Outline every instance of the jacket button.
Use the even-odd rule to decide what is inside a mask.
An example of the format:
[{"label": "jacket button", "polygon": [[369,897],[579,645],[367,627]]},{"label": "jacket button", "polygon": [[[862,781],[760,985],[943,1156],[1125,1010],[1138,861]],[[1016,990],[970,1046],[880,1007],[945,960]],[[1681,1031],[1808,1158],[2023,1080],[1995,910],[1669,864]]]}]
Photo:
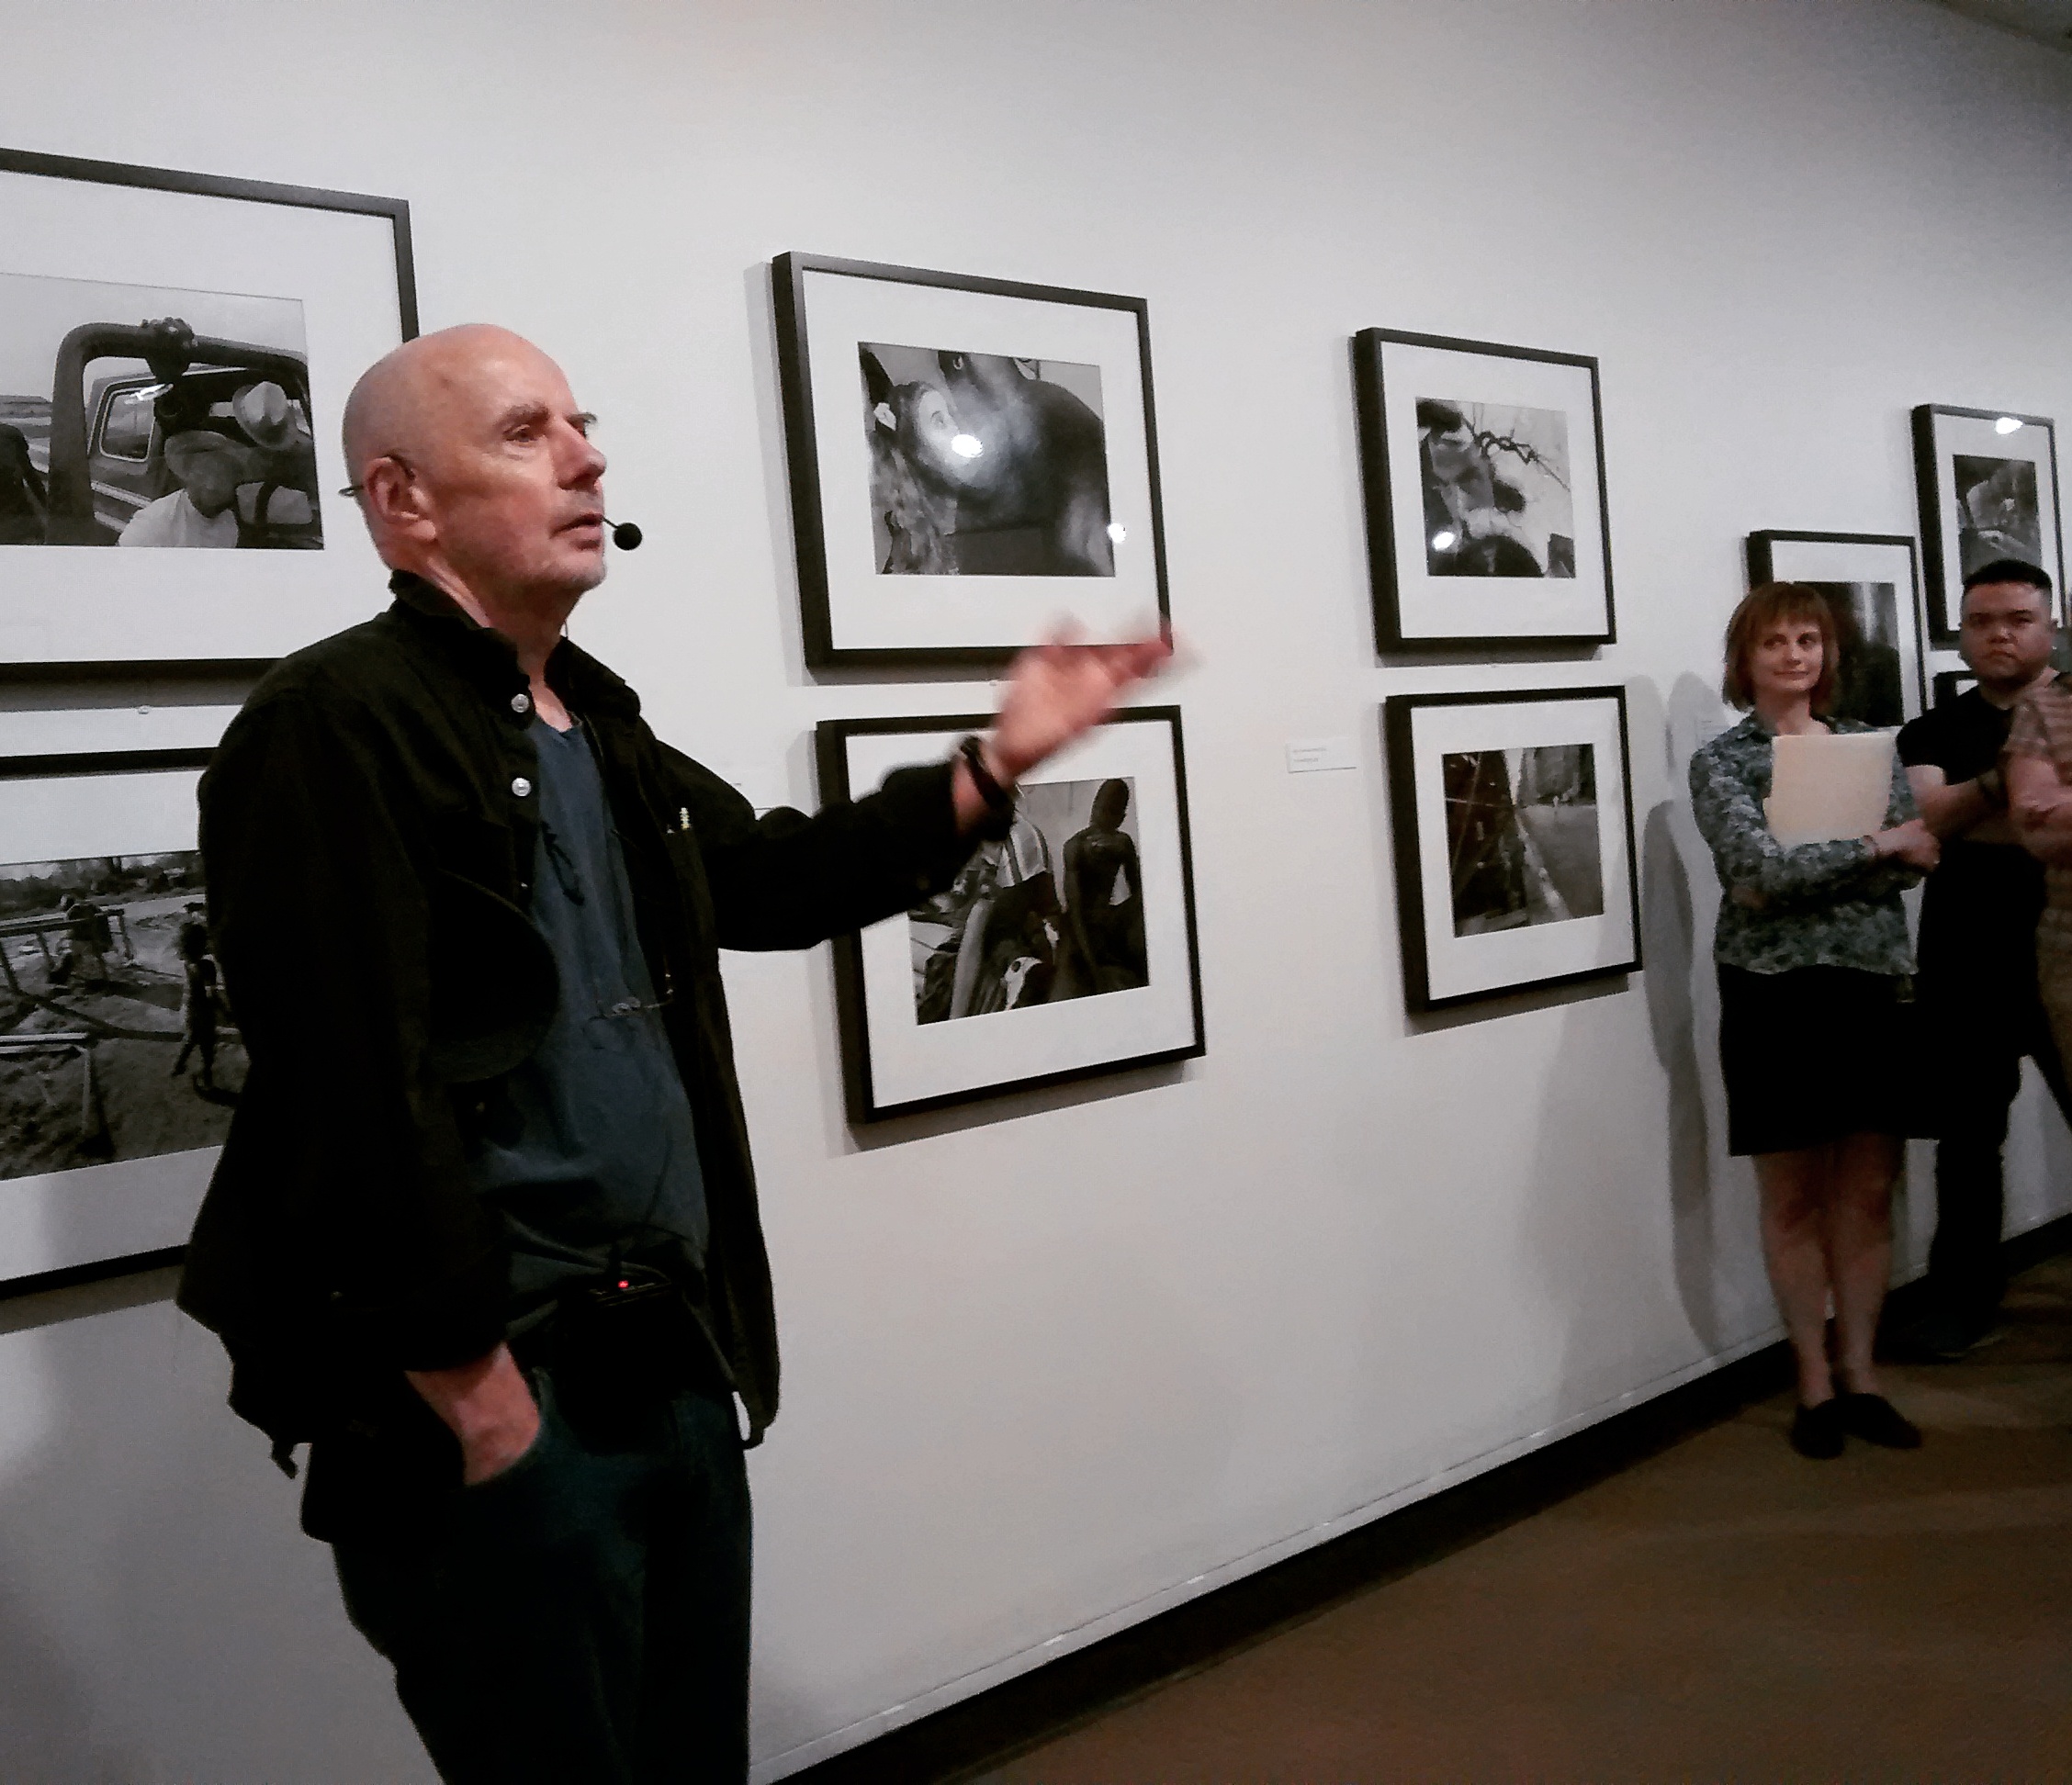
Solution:
[{"label": "jacket button", "polygon": [[530,795],[533,790],[533,784],[527,778],[521,776],[514,778],[511,784],[511,790],[513,795],[519,798],[524,798]]},{"label": "jacket button", "polygon": [[529,712],[532,703],[527,694],[522,692],[512,695],[510,702],[511,710],[515,713],[522,715]]}]

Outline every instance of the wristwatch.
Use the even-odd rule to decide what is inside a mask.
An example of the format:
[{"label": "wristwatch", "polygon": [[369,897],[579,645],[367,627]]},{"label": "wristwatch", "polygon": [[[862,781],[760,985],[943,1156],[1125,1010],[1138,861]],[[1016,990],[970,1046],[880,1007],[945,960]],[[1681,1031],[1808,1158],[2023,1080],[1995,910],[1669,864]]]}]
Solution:
[{"label": "wristwatch", "polygon": [[986,816],[974,829],[974,834],[987,840],[999,840],[1009,835],[1016,810],[1016,795],[1002,786],[986,765],[982,739],[976,735],[968,735],[960,740],[956,753],[965,763],[974,789],[986,809]]}]

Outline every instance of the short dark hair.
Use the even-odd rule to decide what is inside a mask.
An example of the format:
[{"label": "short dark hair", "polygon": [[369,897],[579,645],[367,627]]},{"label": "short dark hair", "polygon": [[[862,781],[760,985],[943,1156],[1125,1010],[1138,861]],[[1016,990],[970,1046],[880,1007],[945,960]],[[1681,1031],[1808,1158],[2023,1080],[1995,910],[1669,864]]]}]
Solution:
[{"label": "short dark hair", "polygon": [[2047,597],[2052,591],[2052,580],[2047,572],[2031,564],[2013,558],[2000,558],[1982,566],[1965,575],[1961,587],[1967,592],[1976,586],[2006,583],[2028,586],[2042,590]]},{"label": "short dark hair", "polygon": [[1826,711],[1836,690],[1841,654],[1839,634],[1830,606],[1819,590],[1804,584],[1774,581],[1758,586],[1740,601],[1729,621],[1726,635],[1722,694],[1730,705],[1746,710],[1754,704],[1750,665],[1763,631],[1782,621],[1811,619],[1819,625],[1823,647],[1822,673],[1811,694],[1811,710],[1818,714]]}]

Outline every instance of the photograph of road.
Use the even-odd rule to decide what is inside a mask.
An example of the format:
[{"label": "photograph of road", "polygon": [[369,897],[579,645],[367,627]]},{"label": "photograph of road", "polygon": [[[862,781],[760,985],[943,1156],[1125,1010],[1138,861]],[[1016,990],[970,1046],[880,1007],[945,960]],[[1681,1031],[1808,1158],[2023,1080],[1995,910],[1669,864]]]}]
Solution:
[{"label": "photograph of road", "polygon": [[918,1022],[928,1024],[1131,990],[1149,984],[1134,780],[1113,778],[1034,784],[1021,789],[1014,827],[1005,841],[984,843],[950,890],[908,913]]},{"label": "photograph of road", "polygon": [[882,575],[1114,576],[1114,556],[1099,366],[863,342],[859,347],[865,424],[872,452],[871,500],[876,567]]},{"label": "photograph of road", "polygon": [[229,1017],[207,933],[199,855],[182,853],[0,865],[0,1180],[219,1145],[246,1072],[244,1051]]},{"label": "photograph of road", "polygon": [[0,545],[96,545],[316,549],[323,544],[302,306],[298,300],[0,273]]},{"label": "photograph of road", "polygon": [[1593,746],[1559,745],[1445,754],[1442,758],[1454,932],[1458,937],[1601,915],[1605,908]]}]

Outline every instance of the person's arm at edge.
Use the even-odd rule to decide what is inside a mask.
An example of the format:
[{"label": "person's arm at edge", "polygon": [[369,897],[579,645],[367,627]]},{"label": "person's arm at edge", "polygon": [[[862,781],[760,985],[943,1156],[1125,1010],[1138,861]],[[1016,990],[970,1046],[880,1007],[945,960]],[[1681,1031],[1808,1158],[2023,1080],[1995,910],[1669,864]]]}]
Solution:
[{"label": "person's arm at edge", "polygon": [[2018,836],[2031,854],[2052,867],[2072,865],[2072,791],[2061,783],[2055,767],[2047,760],[2034,756],[2010,752],[2005,760],[2010,813]]}]

